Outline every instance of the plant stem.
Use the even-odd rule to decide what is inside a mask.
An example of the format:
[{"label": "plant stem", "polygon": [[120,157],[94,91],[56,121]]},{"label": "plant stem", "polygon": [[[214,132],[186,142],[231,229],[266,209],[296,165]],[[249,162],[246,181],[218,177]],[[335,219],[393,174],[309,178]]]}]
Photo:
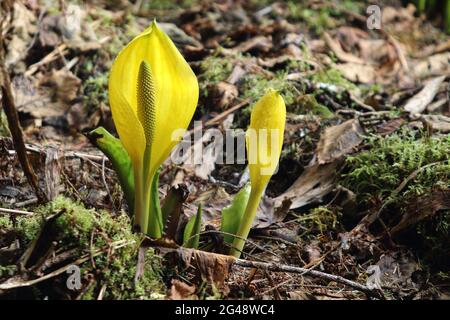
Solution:
[{"label": "plant stem", "polygon": [[417,3],[417,9],[420,14],[424,13],[425,12],[426,4],[426,0],[418,0]]},{"label": "plant stem", "polygon": [[450,33],[450,0],[446,0],[445,4],[444,13],[444,17],[445,31],[448,33]]},{"label": "plant stem", "polygon": [[264,188],[253,188],[252,186],[249,199],[246,207],[245,212],[238,231],[234,239],[232,249],[231,247],[230,254],[235,257],[239,258],[245,244],[245,239],[247,239],[249,233],[255,217],[256,217],[257,210],[264,190]]},{"label": "plant stem", "polygon": [[162,215],[160,205],[158,188],[159,182],[159,170],[157,170],[152,179],[150,183],[150,187],[148,190],[149,199],[148,206],[148,224],[147,231],[150,236],[156,238],[161,238],[163,229],[162,222]]},{"label": "plant stem", "polygon": [[145,214],[144,210],[143,187],[143,178],[142,173],[141,166],[135,166],[134,169],[135,192],[135,198],[134,217],[135,221],[134,222],[135,225],[139,226],[139,232],[147,233],[143,226],[147,227],[143,223],[143,217]]}]

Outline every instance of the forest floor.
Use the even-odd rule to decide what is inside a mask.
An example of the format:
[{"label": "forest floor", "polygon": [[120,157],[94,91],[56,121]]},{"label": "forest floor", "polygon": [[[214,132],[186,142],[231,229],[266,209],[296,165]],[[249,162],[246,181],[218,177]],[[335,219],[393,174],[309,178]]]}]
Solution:
[{"label": "forest floor", "polygon": [[[429,20],[417,14],[413,5],[403,6],[400,1],[378,1],[382,14],[382,29],[367,29],[367,4],[359,1],[310,1],[300,5],[295,1],[135,1],[42,1],[14,1],[14,19],[2,20],[6,49],[6,61],[29,156],[42,189],[51,201],[41,204],[25,178],[12,143],[4,113],[0,112],[0,299],[168,299],[446,299],[450,298],[450,196],[448,155],[450,151],[450,38],[443,31],[438,17]],[[281,92],[288,110],[284,144],[278,172],[272,177],[242,257],[244,263],[231,265],[222,255],[204,255],[152,241],[132,232],[123,195],[110,162],[91,143],[86,133],[100,126],[115,132],[108,101],[108,77],[112,61],[121,48],[155,19],[172,39],[199,78],[200,100],[194,119],[202,121],[205,129],[247,129],[252,104],[271,87]],[[183,184],[187,193],[181,222],[193,215],[201,202],[204,208],[201,249],[221,253],[221,238],[208,231],[220,229],[220,212],[249,178],[244,164],[218,164],[210,153],[200,165],[165,163],[160,180],[160,194],[166,194],[171,186]],[[80,287],[72,288],[67,280],[79,269],[81,278]],[[206,150],[216,143],[206,136],[201,142]],[[266,268],[251,267],[251,262],[264,262]],[[292,266],[302,269],[286,272]],[[284,270],[273,271],[274,265]]]}]

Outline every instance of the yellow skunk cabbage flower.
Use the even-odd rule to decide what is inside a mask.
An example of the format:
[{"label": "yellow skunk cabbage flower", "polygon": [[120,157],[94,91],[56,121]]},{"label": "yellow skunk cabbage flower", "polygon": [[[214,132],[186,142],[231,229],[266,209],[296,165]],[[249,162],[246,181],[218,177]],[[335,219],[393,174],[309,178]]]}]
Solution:
[{"label": "yellow skunk cabbage flower", "polygon": [[175,138],[173,135],[188,127],[193,115],[198,101],[199,89],[195,74],[167,35],[153,22],[151,26],[136,37],[119,53],[113,64],[109,80],[109,95],[113,119],[120,138],[132,161],[135,181],[135,224],[139,225],[141,231],[155,237],[161,237],[162,228],[160,214],[151,209],[150,189],[154,175],[159,167],[168,156],[181,137],[179,133]]},{"label": "yellow skunk cabbage flower", "polygon": [[238,258],[241,253],[255,217],[260,200],[269,181],[277,168],[282,148],[286,116],[286,109],[284,101],[280,94],[272,89],[270,89],[254,106],[251,114],[250,125],[246,133],[246,143],[251,185],[251,190],[248,202],[237,235],[234,240],[231,254]]}]

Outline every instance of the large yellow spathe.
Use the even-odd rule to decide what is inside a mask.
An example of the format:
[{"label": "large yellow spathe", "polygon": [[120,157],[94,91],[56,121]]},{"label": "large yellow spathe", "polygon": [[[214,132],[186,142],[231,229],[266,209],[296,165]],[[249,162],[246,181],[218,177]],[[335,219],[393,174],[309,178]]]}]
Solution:
[{"label": "large yellow spathe", "polygon": [[264,189],[275,171],[277,167],[283,144],[284,131],[286,118],[286,109],[284,101],[280,94],[273,89],[269,89],[267,93],[254,105],[251,115],[250,124],[246,134],[246,145],[248,157],[250,177],[252,189]]},{"label": "large yellow spathe", "polygon": [[[195,74],[167,35],[153,22],[151,26],[131,41],[118,55],[113,64],[109,80],[109,91],[110,103],[114,122],[120,138],[132,161],[135,174],[136,194],[137,202],[141,196],[146,199],[152,176],[170,153],[181,137],[179,129],[186,129],[192,119],[198,100],[199,91],[198,84]],[[136,203],[136,220],[142,219],[141,223],[137,221],[145,231],[143,214],[148,203]],[[174,140],[174,133],[178,133]]]}]

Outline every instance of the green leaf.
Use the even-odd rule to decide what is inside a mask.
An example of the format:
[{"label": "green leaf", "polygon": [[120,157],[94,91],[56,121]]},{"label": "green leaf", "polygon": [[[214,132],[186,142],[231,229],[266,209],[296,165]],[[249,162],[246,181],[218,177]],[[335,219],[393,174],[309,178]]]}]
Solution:
[{"label": "green leaf", "polygon": [[200,233],[201,227],[202,205],[200,204],[198,208],[198,211],[196,215],[190,218],[190,219],[186,225],[183,238],[184,247],[197,249],[199,245]]},{"label": "green leaf", "polygon": [[111,135],[105,128],[99,127],[87,134],[87,136],[94,145],[102,151],[111,162],[114,169],[118,176],[120,184],[124,193],[124,195],[128,205],[130,214],[134,213],[134,192],[135,186],[131,160],[127,152],[124,148],[120,140]]},{"label": "green leaf", "polygon": [[161,169],[160,167],[155,173],[152,179],[152,185],[151,183],[150,193],[149,212],[147,232],[149,233],[149,235],[157,238],[161,237],[163,230],[163,224],[162,215],[159,196],[159,189],[158,191],[159,183],[159,177]]},{"label": "green leaf", "polygon": [[238,231],[248,202],[251,190],[250,184],[247,184],[236,194],[232,202],[229,206],[222,209],[221,231],[228,233],[229,234],[224,234],[224,241],[232,245],[234,238],[231,234],[235,235]]}]

